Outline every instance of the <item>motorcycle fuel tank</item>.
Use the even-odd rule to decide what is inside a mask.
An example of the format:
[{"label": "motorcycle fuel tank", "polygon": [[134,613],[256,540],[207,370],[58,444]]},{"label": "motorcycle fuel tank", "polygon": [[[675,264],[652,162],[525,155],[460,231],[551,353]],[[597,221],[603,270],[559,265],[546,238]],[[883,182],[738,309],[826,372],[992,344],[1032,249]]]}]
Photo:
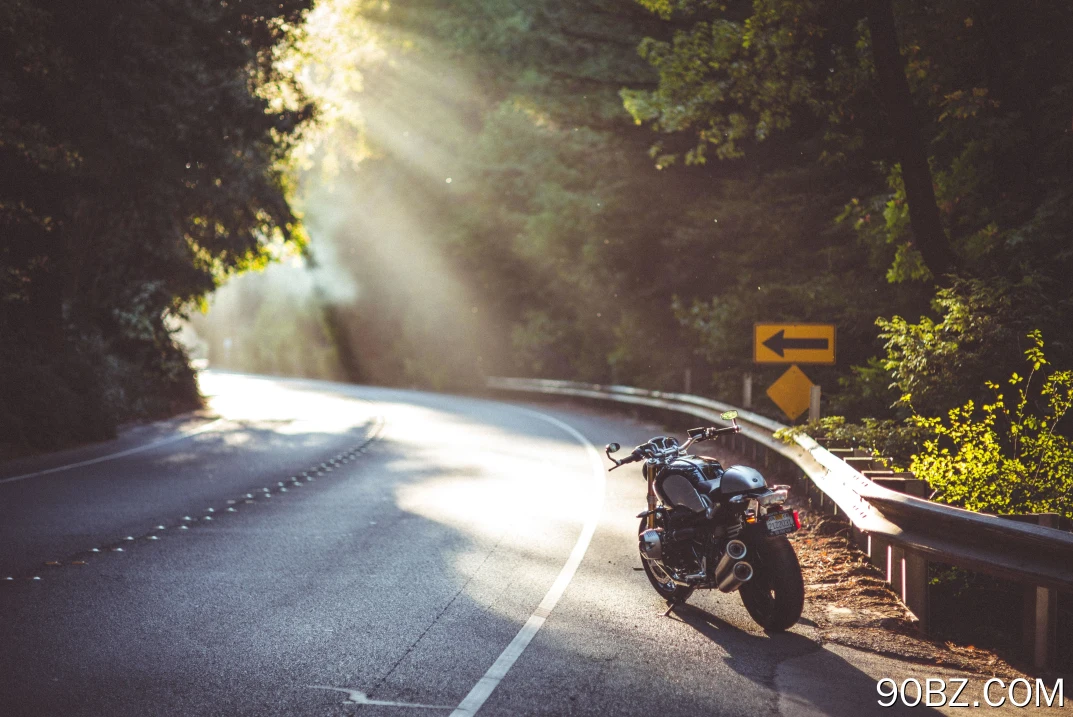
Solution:
[{"label": "motorcycle fuel tank", "polygon": [[711,503],[700,496],[697,490],[698,485],[707,485],[706,492],[711,489],[711,484],[718,485],[720,470],[719,463],[714,459],[697,456],[684,456],[673,461],[661,471],[656,480],[656,490],[665,504],[674,507],[686,508],[693,512],[705,511]]}]

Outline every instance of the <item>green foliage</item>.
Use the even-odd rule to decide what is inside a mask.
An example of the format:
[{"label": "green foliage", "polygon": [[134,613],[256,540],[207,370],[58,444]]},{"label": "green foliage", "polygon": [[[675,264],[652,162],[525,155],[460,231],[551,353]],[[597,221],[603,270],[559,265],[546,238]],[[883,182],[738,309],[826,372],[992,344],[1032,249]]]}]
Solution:
[{"label": "green foliage", "polygon": [[985,381],[997,379],[1011,365],[1014,355],[1009,349],[1016,346],[1016,321],[1011,310],[1009,293],[1000,284],[970,279],[939,290],[932,306],[942,318],[937,321],[923,315],[916,324],[898,316],[876,319],[886,352],[882,365],[892,380],[891,388],[898,391],[900,403],[924,415],[936,415],[966,396],[975,396]]},{"label": "green foliage", "polygon": [[844,416],[827,416],[814,421],[776,431],[775,437],[790,443],[796,435],[805,434],[826,442],[830,447],[857,447],[871,452],[882,465],[897,470],[904,470],[912,461],[924,441],[935,436],[928,426],[901,420],[865,418],[858,423],[848,422]]},{"label": "green foliage", "polygon": [[[1014,372],[1007,382],[1016,395],[1012,402],[1008,401],[999,384],[989,382],[988,387],[993,393],[993,401],[979,406],[971,400],[947,413],[946,418],[913,416],[913,424],[936,436],[924,442],[922,451],[913,458],[909,468],[936,490],[935,499],[963,506],[972,510],[994,512],[1056,512],[1073,518],[1073,441],[1056,429],[1073,404],[1073,370],[1048,370],[1040,332],[1034,331],[1028,335],[1033,344],[1024,354],[1030,369],[1026,377]],[[1033,387],[1033,378],[1044,372],[1039,388]]]},{"label": "green foliage", "polygon": [[[833,163],[856,178],[857,187],[842,213],[877,259],[885,258],[891,282],[927,282],[933,279],[918,248],[928,237],[913,237],[900,165],[905,151],[895,139],[890,108],[879,101],[885,86],[877,81],[872,54],[872,17],[885,3],[852,3],[835,0],[751,0],[735,4],[686,0],[638,0],[666,21],[666,30],[645,40],[640,51],[660,74],[657,88],[634,87],[623,92],[624,103],[637,122],[647,124],[661,134],[652,151],[658,165],[666,167],[685,152],[687,162],[703,162],[711,149],[718,158],[748,157],[761,168],[804,162]],[[1069,275],[1067,223],[1071,193],[1069,111],[1073,99],[1072,50],[1063,30],[1073,24],[1073,5],[1037,0],[1016,8],[1002,1],[943,0],[925,4],[892,0],[913,114],[919,120],[922,139],[940,220],[966,275],[1003,277],[1011,282]]]},{"label": "green foliage", "polygon": [[[743,147],[762,142],[777,133],[786,132],[805,116],[831,115],[836,105],[826,86],[842,79],[827,76],[838,70],[852,69],[831,46],[829,25],[841,15],[839,3],[822,3],[809,0],[762,0],[752,3],[751,12],[712,3],[674,2],[641,2],[666,19],[679,16],[696,19],[688,28],[677,30],[671,40],[646,39],[640,47],[641,55],[661,73],[657,90],[625,90],[622,94],[625,106],[638,123],[652,123],[664,133],[691,131],[698,141],[686,154],[687,163],[704,163],[710,145],[720,159],[743,157]],[[660,161],[665,165],[673,154]]]},{"label": "green foliage", "polygon": [[[1065,59],[1064,6],[1031,1],[1023,14],[997,2],[894,3],[914,109],[919,117],[945,228],[964,260],[967,279],[954,281],[937,296],[912,236],[904,185],[876,90],[866,6],[859,3],[765,0],[732,3],[670,1],[565,3],[560,0],[401,0],[391,3],[335,4],[334,44],[373,42],[377,52],[343,51],[361,72],[336,73],[332,53],[303,75],[326,79],[340,108],[360,108],[361,142],[350,127],[310,155],[318,169],[301,176],[302,204],[318,261],[341,276],[319,279],[328,299],[277,306],[250,280],[248,303],[268,346],[307,345],[323,328],[346,375],[356,380],[439,386],[469,386],[487,372],[627,382],[659,388],[681,388],[684,370],[691,370],[693,390],[736,401],[745,371],[763,388],[783,370],[752,365],[750,344],[754,321],[818,321],[838,324],[839,365],[805,369],[824,388],[825,410],[842,413],[849,423],[904,419],[911,407],[896,402],[904,390],[921,415],[937,415],[979,394],[984,380],[996,380],[1018,360],[1017,338],[1033,325],[1046,331],[1058,361],[1072,353],[1069,230],[1073,217],[1068,171],[1071,62],[1045,62],[1041,51]],[[296,314],[273,323],[259,319],[268,309]],[[347,144],[359,145],[360,163],[339,156]],[[348,278],[353,296],[330,296]],[[744,161],[702,163],[721,153]],[[778,415],[757,389],[761,410]],[[292,342],[271,334],[286,327]]]},{"label": "green foliage", "polygon": [[0,456],[18,455],[27,450],[46,450],[73,443],[102,440],[113,437],[116,424],[132,417],[149,418],[165,417],[197,405],[200,399],[186,353],[172,341],[138,345],[135,350],[120,354],[99,332],[66,337],[62,352],[48,352],[16,345],[0,345],[0,365],[4,373],[0,385]]},{"label": "green foliage", "polygon": [[[0,233],[0,334],[6,347],[0,372],[9,377],[46,355],[40,379],[11,390],[4,410],[17,417],[33,415],[38,401],[29,387],[50,380],[68,400],[56,396],[53,411],[72,403],[106,402],[90,410],[106,433],[120,420],[144,416],[168,404],[197,405],[193,379],[165,323],[199,301],[229,274],[263,266],[284,243],[302,243],[302,232],[288,202],[287,162],[300,128],[312,114],[289,76],[276,63],[278,48],[290,41],[311,0],[260,0],[227,4],[197,0],[91,4],[66,0],[45,4],[0,0]],[[74,434],[56,429],[31,439],[38,446],[66,441]],[[81,386],[81,382],[102,384],[101,394]],[[86,363],[72,359],[74,353],[94,356]]]},{"label": "green foliage", "polygon": [[889,283],[922,282],[933,278],[919,251],[909,243],[909,208],[899,166],[895,165],[886,176],[891,191],[889,195],[875,195],[863,201],[854,197],[834,220],[839,223],[851,221],[853,228],[865,244],[873,247],[873,256],[890,257],[889,249],[893,247],[893,257],[886,260],[890,263],[885,277]]}]

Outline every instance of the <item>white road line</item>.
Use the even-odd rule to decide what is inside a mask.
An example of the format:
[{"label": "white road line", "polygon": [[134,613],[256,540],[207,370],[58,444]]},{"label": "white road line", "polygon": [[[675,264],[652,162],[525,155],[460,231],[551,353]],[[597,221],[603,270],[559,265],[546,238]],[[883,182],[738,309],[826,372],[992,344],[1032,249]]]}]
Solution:
[{"label": "white road line", "polygon": [[211,430],[221,423],[226,419],[220,418],[193,430],[129,449],[87,460],[6,478],[0,479],[0,484],[9,483],[104,462],[127,456],[186,439]]},{"label": "white road line", "polygon": [[575,574],[589,546],[602,511],[606,482],[606,470],[598,449],[579,432],[571,426],[556,418],[533,410],[515,407],[557,427],[569,434],[586,448],[593,469],[592,506],[588,517],[569,557],[546,595],[515,637],[452,713],[450,717],[472,717],[483,705],[530,643],[562,596]]},{"label": "white road line", "polygon": [[421,704],[419,703],[408,703],[370,699],[367,694],[359,690],[318,685],[311,685],[310,688],[343,692],[348,694],[348,700],[342,704],[372,705],[394,707],[444,710],[453,709],[449,706]]}]

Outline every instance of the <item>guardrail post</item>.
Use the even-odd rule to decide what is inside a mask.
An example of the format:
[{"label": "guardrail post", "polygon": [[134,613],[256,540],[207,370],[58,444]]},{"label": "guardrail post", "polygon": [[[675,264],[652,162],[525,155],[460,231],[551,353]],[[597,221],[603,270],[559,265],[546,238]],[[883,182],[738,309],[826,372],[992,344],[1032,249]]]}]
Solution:
[{"label": "guardrail post", "polygon": [[867,552],[871,563],[875,566],[883,570],[885,575],[887,571],[888,559],[889,543],[878,535],[868,534],[867,539]]},{"label": "guardrail post", "polygon": [[887,577],[887,582],[891,585],[893,590],[904,600],[903,567],[905,552],[903,548],[895,545],[891,545],[888,554]]},{"label": "guardrail post", "polygon": [[903,585],[901,593],[902,601],[907,607],[918,619],[918,629],[926,634],[929,628],[928,562],[926,555],[914,550],[906,550],[902,571]]},{"label": "guardrail post", "polygon": [[1056,645],[1057,631],[1057,591],[1051,588],[1031,585],[1025,587],[1024,596],[1024,622],[1023,643],[1025,656],[1031,659],[1034,667],[1039,668],[1047,667],[1053,656]]},{"label": "guardrail post", "polygon": [[[1057,590],[1043,586],[1025,585],[1024,593],[1023,646],[1025,656],[1031,660],[1035,668],[1046,668],[1053,658],[1057,640]],[[1045,527],[1059,528],[1058,514],[1039,514],[1031,521]]]},{"label": "guardrail post", "polygon": [[867,550],[868,541],[868,537],[866,533],[851,522],[850,525],[851,536],[853,545],[860,549]]}]

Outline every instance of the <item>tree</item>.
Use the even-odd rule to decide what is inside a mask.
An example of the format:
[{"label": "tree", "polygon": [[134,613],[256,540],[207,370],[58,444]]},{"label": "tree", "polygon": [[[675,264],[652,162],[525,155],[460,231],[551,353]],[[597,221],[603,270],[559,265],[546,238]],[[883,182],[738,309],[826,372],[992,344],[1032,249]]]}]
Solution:
[{"label": "tree", "polygon": [[927,151],[920,134],[897,32],[892,0],[869,0],[867,17],[878,92],[886,112],[894,149],[893,154],[901,170],[915,246],[920,253],[924,263],[935,277],[940,277],[955,268],[955,261],[937,206]]},{"label": "tree", "polygon": [[[25,383],[5,383],[2,402],[17,442],[51,443],[111,430],[119,419],[169,411],[171,406],[196,404],[197,392],[184,356],[172,343],[166,320],[202,298],[230,273],[262,265],[281,243],[301,241],[300,227],[289,206],[285,163],[299,130],[312,113],[275,61],[276,49],[292,39],[311,0],[246,0],[224,4],[204,0],[85,3],[63,0],[46,5],[0,0],[0,85],[0,226],[5,236],[0,251],[0,332],[3,338],[2,374],[25,377]],[[43,411],[62,412],[73,401],[98,418],[77,417],[62,430],[43,435],[33,425]],[[67,386],[72,393],[53,406],[40,405],[31,421],[26,413],[42,386]]]},{"label": "tree", "polygon": [[[730,3],[665,0],[638,0],[677,26],[671,40],[646,39],[640,52],[660,71],[660,85],[655,91],[631,90],[622,93],[627,107],[638,122],[651,122],[660,132],[691,132],[698,141],[686,154],[686,162],[704,162],[711,145],[719,158],[737,158],[766,141],[780,141],[783,148],[768,151],[782,157],[814,150],[821,138],[824,159],[844,159],[849,151],[861,151],[865,160],[884,159],[899,164],[905,184],[913,232],[912,242],[935,277],[953,268],[953,255],[936,206],[926,149],[918,128],[917,112],[906,76],[891,0],[869,0],[865,3],[815,0],[760,0]],[[672,154],[659,157],[663,164],[674,160]]]}]

